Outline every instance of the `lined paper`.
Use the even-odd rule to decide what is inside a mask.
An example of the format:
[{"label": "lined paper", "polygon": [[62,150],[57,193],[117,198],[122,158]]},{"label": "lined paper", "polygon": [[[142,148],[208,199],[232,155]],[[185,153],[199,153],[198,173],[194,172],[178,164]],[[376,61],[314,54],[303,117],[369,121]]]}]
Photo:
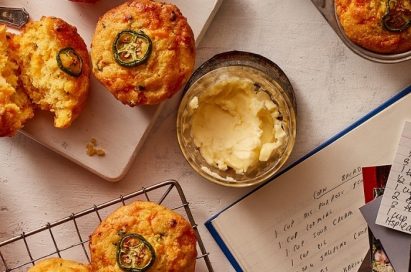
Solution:
[{"label": "lined paper", "polygon": [[379,209],[376,223],[380,225],[411,234],[411,122],[405,122],[404,127],[397,149],[392,168],[390,172],[380,208]]},{"label": "lined paper", "polygon": [[[318,157],[313,161],[303,163],[297,172],[293,171],[285,174],[273,188],[264,192],[260,191],[248,197],[246,201],[237,204],[233,210],[224,213],[212,223],[216,229],[223,234],[229,245],[241,264],[243,271],[278,271],[301,272],[307,271],[330,272],[342,271],[340,272],[357,271],[363,260],[369,247],[368,243],[367,226],[358,209],[364,202],[361,166],[355,162],[351,167],[341,168],[345,157],[341,156],[335,161],[326,162],[323,158]],[[323,166],[327,169],[327,173],[319,174]]]}]

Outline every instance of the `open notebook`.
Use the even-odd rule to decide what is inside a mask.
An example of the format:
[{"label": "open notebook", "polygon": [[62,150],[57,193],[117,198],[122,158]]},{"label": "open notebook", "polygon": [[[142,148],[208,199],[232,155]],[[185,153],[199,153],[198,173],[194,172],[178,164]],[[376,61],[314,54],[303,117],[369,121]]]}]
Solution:
[{"label": "open notebook", "polygon": [[291,271],[346,272],[357,271],[369,248],[367,230],[367,226],[359,211],[359,207],[364,206],[364,201],[361,170],[361,166],[391,164],[393,160],[404,122],[411,119],[411,86],[410,86],[358,121],[308,154],[286,169],[272,180],[242,198],[206,222],[206,226],[237,271]]}]

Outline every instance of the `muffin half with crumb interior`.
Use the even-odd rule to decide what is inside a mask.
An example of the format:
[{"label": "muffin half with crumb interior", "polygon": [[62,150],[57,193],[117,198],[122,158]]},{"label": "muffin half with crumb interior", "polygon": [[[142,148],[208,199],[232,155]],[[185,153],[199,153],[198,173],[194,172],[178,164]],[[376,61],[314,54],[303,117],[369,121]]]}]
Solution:
[{"label": "muffin half with crumb interior", "polygon": [[50,259],[46,259],[39,262],[28,270],[28,272],[89,272],[90,270],[88,265],[86,265],[69,260],[67,260],[59,258],[48,258]]},{"label": "muffin half with crumb interior", "polygon": [[4,25],[0,25],[0,136],[12,136],[16,133],[18,129],[22,128],[25,122],[29,119],[33,117],[33,110],[32,105],[26,94],[24,92],[18,78],[18,67],[14,53],[10,48],[9,44],[12,34],[6,32],[6,28]]},{"label": "muffin half with crumb interior", "polygon": [[53,17],[42,17],[40,21],[30,22],[23,29],[21,35],[16,35],[13,40],[13,46],[17,54],[21,71],[21,77],[23,85],[27,93],[33,102],[38,105],[41,109],[50,111],[54,113],[54,126],[58,128],[67,128],[78,117],[84,106],[88,94],[91,66],[87,48],[83,40],[77,32],[77,29],[61,19]]},{"label": "muffin half with crumb interior", "polygon": [[131,0],[107,12],[99,19],[92,42],[91,56],[93,64],[93,72],[98,80],[121,102],[130,106],[145,104],[157,104],[176,93],[185,83],[193,70],[195,58],[195,45],[193,33],[186,19],[175,5],[148,0]]},{"label": "muffin half with crumb interior", "polygon": [[99,272],[114,272],[133,271],[170,272],[174,271],[183,272],[192,272],[195,270],[196,254],[196,239],[195,234],[189,222],[178,214],[160,205],[150,202],[137,201],[116,210],[103,221],[94,232],[90,239],[91,265],[92,271]]},{"label": "muffin half with crumb interior", "polygon": [[336,13],[340,23],[347,37],[356,44],[366,49],[377,53],[388,54],[396,54],[411,50],[411,2],[402,0],[335,0]]}]

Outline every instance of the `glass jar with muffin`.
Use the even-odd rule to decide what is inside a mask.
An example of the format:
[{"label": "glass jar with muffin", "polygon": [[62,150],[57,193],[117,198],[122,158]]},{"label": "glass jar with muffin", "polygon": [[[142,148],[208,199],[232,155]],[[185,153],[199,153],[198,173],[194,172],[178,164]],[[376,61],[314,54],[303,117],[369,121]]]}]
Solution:
[{"label": "glass jar with muffin", "polygon": [[375,62],[384,63],[396,63],[405,61],[411,59],[411,30],[410,26],[411,12],[411,2],[403,0],[372,0],[360,1],[338,0],[311,0],[346,46],[355,53],[364,58]]}]

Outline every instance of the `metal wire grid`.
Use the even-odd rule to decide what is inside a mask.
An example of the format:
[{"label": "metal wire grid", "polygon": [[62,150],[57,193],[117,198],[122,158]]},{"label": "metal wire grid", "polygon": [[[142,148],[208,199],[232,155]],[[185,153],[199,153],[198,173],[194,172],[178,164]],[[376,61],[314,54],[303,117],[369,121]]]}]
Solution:
[{"label": "metal wire grid", "polygon": [[[73,248],[79,248],[84,254],[88,262],[90,262],[90,257],[85,245],[89,241],[88,238],[84,240],[81,234],[78,222],[78,219],[86,215],[95,214],[100,222],[102,221],[101,210],[117,204],[126,205],[125,201],[135,198],[139,196],[144,196],[147,201],[152,201],[149,196],[150,192],[157,190],[161,188],[165,188],[165,191],[157,203],[161,205],[175,188],[181,200],[181,205],[180,205],[171,209],[173,210],[184,209],[188,219],[192,226],[197,238],[197,243],[200,250],[200,255],[196,258],[204,260],[206,266],[209,272],[214,272],[209,258],[209,254],[206,250],[200,236],[194,219],[182,189],[178,182],[174,180],[168,180],[149,187],[144,187],[140,190],[104,203],[99,205],[94,205],[93,207],[78,213],[74,213],[67,217],[53,223],[49,223],[42,227],[28,232],[24,232],[17,236],[0,243],[0,259],[5,269],[1,272],[8,272],[20,269],[27,266],[33,266],[38,261],[45,258],[56,255],[61,258],[61,253]],[[28,238],[36,234],[42,233],[47,231],[52,241],[54,250],[52,253],[35,258],[33,256]],[[70,245],[65,247],[59,247],[59,246],[55,238],[55,232],[52,231],[56,227],[69,222],[73,222],[78,238],[79,242]],[[2,254],[2,249],[3,249],[12,244],[23,241],[24,243],[25,250],[29,258],[29,261],[15,265],[10,265],[11,261]]]}]

